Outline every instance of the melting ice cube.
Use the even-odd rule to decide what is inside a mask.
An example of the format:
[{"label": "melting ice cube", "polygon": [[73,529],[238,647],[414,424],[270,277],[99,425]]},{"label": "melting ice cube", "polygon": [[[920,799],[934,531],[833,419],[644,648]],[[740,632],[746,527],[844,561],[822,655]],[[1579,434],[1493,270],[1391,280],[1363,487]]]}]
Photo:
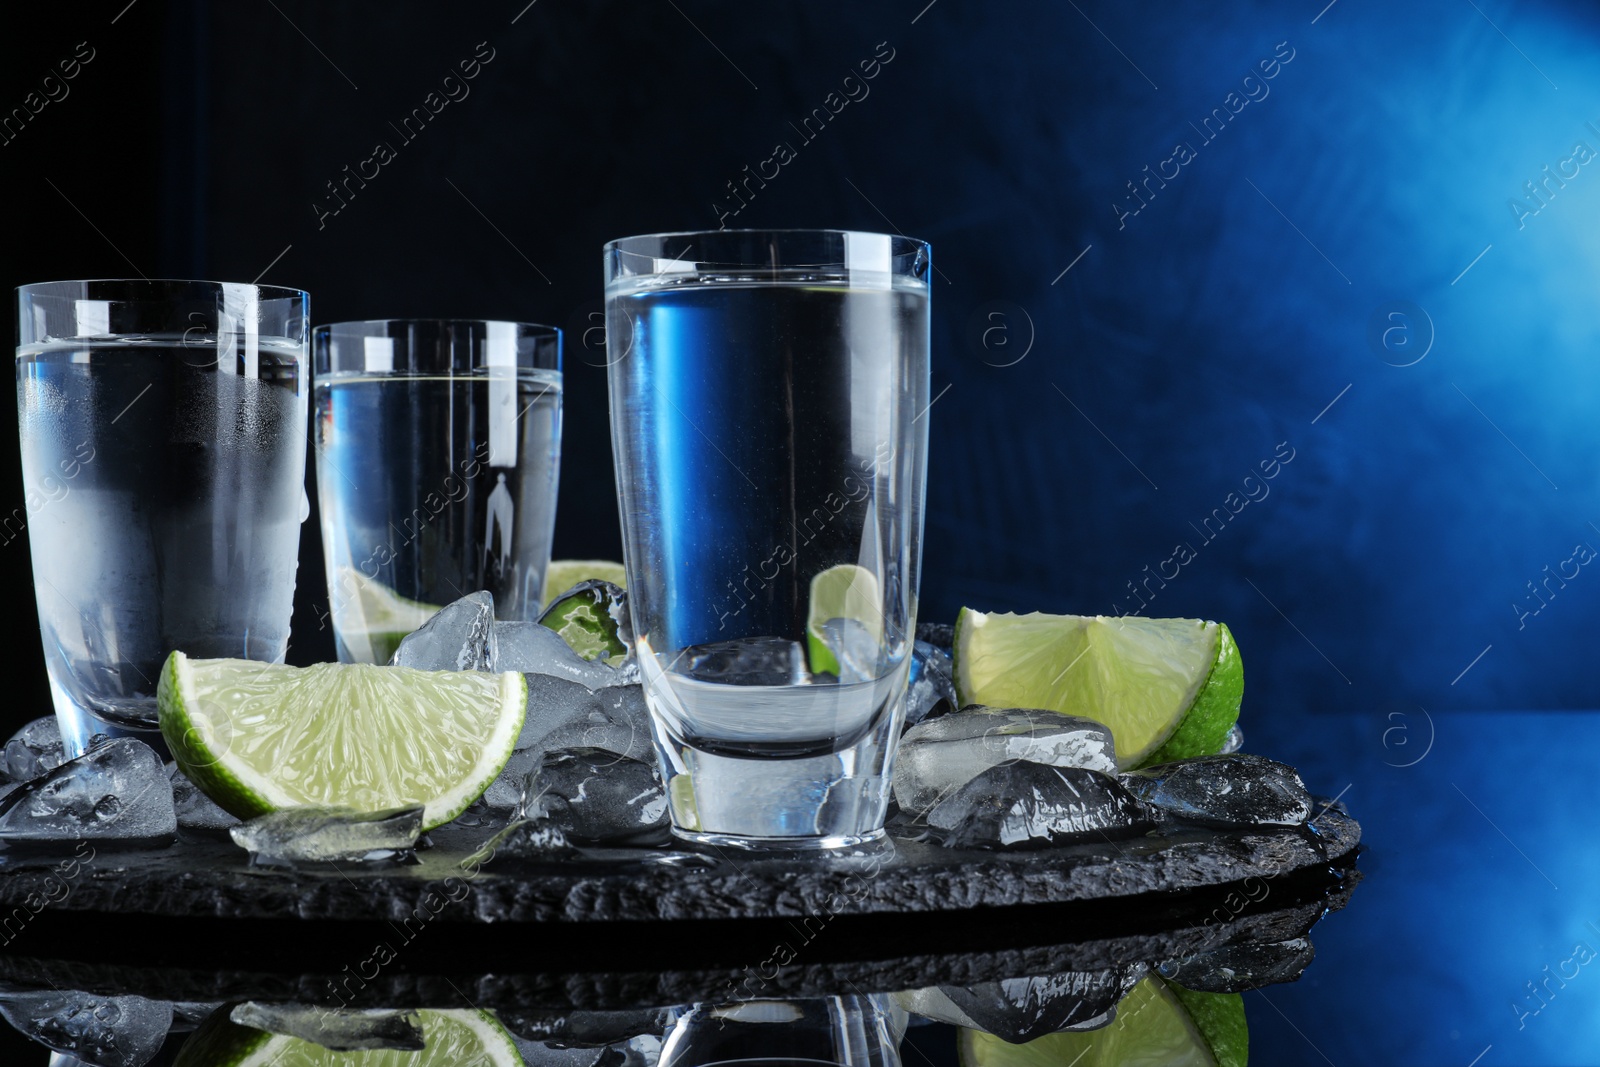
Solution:
[{"label": "melting ice cube", "polygon": [[126,847],[163,847],[174,841],[177,827],[172,788],[161,760],[149,746],[132,738],[120,738],[105,743],[31,781],[0,799],[0,841],[13,845],[36,846],[55,841],[91,840]]},{"label": "melting ice cube", "polygon": [[914,727],[901,737],[894,769],[894,794],[901,809],[922,813],[988,769],[1004,763],[1019,761],[1061,767],[1080,767],[1114,776],[1117,769],[1112,735],[1103,724],[1047,710],[995,709],[974,705],[959,712],[941,716]]}]

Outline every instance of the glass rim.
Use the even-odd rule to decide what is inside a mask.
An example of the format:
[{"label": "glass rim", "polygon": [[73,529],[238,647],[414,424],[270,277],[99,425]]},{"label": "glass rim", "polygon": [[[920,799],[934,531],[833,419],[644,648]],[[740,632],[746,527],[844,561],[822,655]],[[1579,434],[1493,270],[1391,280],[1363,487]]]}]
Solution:
[{"label": "glass rim", "polygon": [[313,339],[319,338],[338,328],[350,328],[354,331],[364,328],[375,328],[397,324],[410,325],[430,325],[449,328],[464,326],[509,325],[528,332],[531,336],[559,340],[563,334],[560,328],[543,324],[515,320],[493,319],[408,317],[404,318],[382,318],[351,320],[317,324],[311,327]]},{"label": "glass rim", "polygon": [[731,228],[726,229],[676,230],[631,235],[611,240],[603,245],[602,253],[609,253],[613,250],[627,252],[622,246],[628,242],[674,238],[698,238],[719,236],[744,237],[759,235],[818,237],[856,235],[906,242],[913,249],[919,247],[931,252],[931,242],[898,233],[885,233],[877,231],[833,228]]},{"label": "glass rim", "polygon": [[256,282],[228,282],[209,279],[177,278],[156,278],[94,277],[90,278],[64,279],[30,283],[15,287],[15,292],[19,294],[40,292],[57,287],[97,284],[186,286],[210,286],[221,290],[224,286],[249,285],[264,294],[272,293],[274,299],[297,298],[309,300],[309,291],[292,287],[264,284]]}]

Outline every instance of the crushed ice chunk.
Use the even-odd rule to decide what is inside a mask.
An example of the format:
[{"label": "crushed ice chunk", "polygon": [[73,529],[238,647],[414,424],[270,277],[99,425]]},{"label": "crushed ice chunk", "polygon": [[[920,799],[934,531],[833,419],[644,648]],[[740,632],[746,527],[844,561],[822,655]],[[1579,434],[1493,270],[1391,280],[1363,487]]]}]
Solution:
[{"label": "crushed ice chunk", "polygon": [[214,831],[227,830],[240,824],[240,820],[223,809],[207,796],[185,776],[175,763],[168,763],[167,770],[172,789],[178,827],[187,830]]},{"label": "crushed ice chunk", "polygon": [[1223,945],[1214,949],[1161,964],[1157,969],[1162,976],[1188,989],[1201,992],[1238,993],[1268,985],[1296,981],[1314,959],[1315,949],[1308,938],[1299,937],[1279,942],[1244,942]]},{"label": "crushed ice chunk", "polygon": [[543,750],[537,747],[513,752],[503,769],[479,799],[489,815],[497,817],[503,826],[506,817],[522,805],[530,776],[539,768]]},{"label": "crushed ice chunk", "polygon": [[547,818],[516,820],[492,837],[476,852],[461,862],[461,868],[473,871],[486,866],[502,865],[518,861],[557,861],[576,857],[577,853],[558,824]]},{"label": "crushed ice chunk", "polygon": [[122,847],[164,847],[174,841],[177,827],[172,788],[162,761],[148,745],[131,738],[120,738],[105,743],[0,797],[0,840],[11,845],[37,846],[54,841],[92,840]]},{"label": "crushed ice chunk", "polygon": [[1293,767],[1258,756],[1237,753],[1176,761],[1128,772],[1121,777],[1125,786],[1145,802],[1183,819],[1215,826],[1273,825],[1292,826],[1304,824],[1312,812],[1312,800]]},{"label": "crushed ice chunk", "polygon": [[57,721],[54,716],[32,720],[9,739],[0,753],[0,782],[20,783],[30,781],[65,762],[64,748]]},{"label": "crushed ice chunk", "polygon": [[250,852],[256,861],[266,863],[381,861],[401,857],[414,848],[421,831],[424,809],[416,806],[369,813],[339,808],[300,807],[262,815],[232,828],[229,833],[236,844]]},{"label": "crushed ice chunk", "polygon": [[420,1020],[415,1011],[333,1009],[299,1005],[268,1005],[245,1001],[231,1009],[230,1020],[237,1024],[270,1033],[291,1036],[337,1052],[387,1049],[392,1050],[417,1051],[425,1047]]},{"label": "crushed ice chunk", "polygon": [[457,600],[439,610],[420,627],[402,639],[390,661],[391,665],[425,670],[488,671],[496,669],[496,631],[492,593],[479,591]]},{"label": "crushed ice chunk", "polygon": [[805,650],[799,642],[780,637],[763,636],[691,646],[682,650],[681,661],[683,672],[698,680],[733,685],[789,686],[807,684],[810,680]]},{"label": "crushed ice chunk", "polygon": [[547,817],[559,825],[568,839],[579,843],[648,844],[666,840],[670,825],[666,796],[656,764],[595,748],[570,748],[546,752],[537,775],[530,779],[520,818]]},{"label": "crushed ice chunk", "polygon": [[927,643],[948,653],[952,651],[954,640],[954,628],[953,624],[935,623],[918,623],[915,632],[916,641]]},{"label": "crushed ice chunk", "polygon": [[955,709],[958,700],[953,681],[953,663],[950,653],[932,644],[919,640],[913,645],[912,662],[905,701],[904,729],[916,726],[936,713]]},{"label": "crushed ice chunk", "polygon": [[1243,733],[1236,721],[1230,728],[1219,751],[1219,754],[1231,754],[1241,750],[1243,743]]},{"label": "crushed ice chunk", "polygon": [[15,1029],[50,1049],[96,1067],[143,1067],[159,1053],[174,1019],[170,1003],[136,996],[104,997],[81,991],[10,993],[0,996],[0,1012]]},{"label": "crushed ice chunk", "polygon": [[672,1026],[677,1014],[676,1008],[653,1008],[601,1011],[574,1011],[557,1014],[526,1014],[514,1011],[500,1011],[501,1021],[514,1036],[528,1041],[545,1042],[563,1048],[602,1048],[623,1043],[643,1035],[658,1037]]},{"label": "crushed ice chunk", "polygon": [[519,751],[582,747],[599,748],[635,759],[649,759],[653,753],[648,709],[641,686],[612,686],[592,690],[582,684],[553,676],[532,674],[527,676],[529,697],[524,726],[514,748]]},{"label": "crushed ice chunk", "polygon": [[896,756],[893,780],[895,799],[903,810],[922,813],[991,767],[1019,761],[1052,766],[1084,768],[1113,776],[1117,770],[1112,733],[1100,723],[1051,711],[1027,709],[992,709],[974,704],[961,711],[926,721],[903,734]]},{"label": "crushed ice chunk", "polygon": [[1093,1030],[1111,1023],[1119,1001],[1146,972],[1144,964],[1100,971],[1072,971],[1043,976],[1020,977],[965,986],[942,986],[897,995],[895,999],[917,1015],[954,1025],[981,1030],[1016,1045],[1044,1035],[1067,1030]]},{"label": "crushed ice chunk", "polygon": [[927,823],[941,833],[944,845],[957,848],[988,848],[1014,846],[1042,846],[1090,835],[1099,838],[1145,833],[1156,824],[1151,812],[1110,775],[1080,767],[1058,767],[1026,762],[1005,763],[986,770],[937,803],[925,816]]},{"label": "crushed ice chunk", "polygon": [[519,671],[526,674],[551,676],[579,683],[592,690],[623,684],[620,672],[606,661],[590,661],[583,658],[554,630],[535,622],[507,622],[496,625],[499,653],[494,669],[501,671]]}]

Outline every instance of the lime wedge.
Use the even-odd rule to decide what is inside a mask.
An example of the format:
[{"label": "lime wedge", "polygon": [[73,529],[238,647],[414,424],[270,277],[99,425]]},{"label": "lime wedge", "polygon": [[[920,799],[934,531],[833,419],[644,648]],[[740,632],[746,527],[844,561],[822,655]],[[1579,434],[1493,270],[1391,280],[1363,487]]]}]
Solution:
[{"label": "lime wedge", "polygon": [[622,613],[621,597],[602,585],[592,585],[580,591],[576,585],[549,604],[538,622],[560,634],[570,647],[583,658],[592,661],[606,656],[618,661],[628,652],[620,636],[620,620],[612,616],[612,610]]},{"label": "lime wedge", "polygon": [[811,581],[807,629],[810,668],[815,673],[840,674],[840,668],[836,658],[824,641],[823,625],[830,620],[838,618],[853,619],[864,625],[875,640],[881,641],[883,629],[882,603],[877,577],[872,571],[855,564],[839,564],[816,574]]},{"label": "lime wedge", "polygon": [[508,1033],[492,1015],[481,1011],[420,1009],[417,1014],[423,1033],[424,1048],[420,1051],[374,1050],[336,1052],[299,1038],[266,1033],[233,1023],[226,1008],[215,1011],[185,1043],[173,1067],[522,1067],[523,1061]]},{"label": "lime wedge", "polygon": [[601,579],[625,589],[627,585],[624,565],[618,562],[601,560],[553,560],[547,565],[544,587],[544,603],[547,605],[581,582],[592,579]]},{"label": "lime wedge", "polygon": [[339,567],[331,592],[333,622],[337,633],[349,653],[364,662],[387,663],[401,640],[424,623],[440,609],[436,606],[408,599],[352,567]]},{"label": "lime wedge", "polygon": [[1090,1031],[1056,1033],[1014,1046],[991,1034],[964,1028],[958,1036],[958,1058],[962,1067],[1150,1067],[1244,1067],[1247,1061],[1248,1033],[1242,999],[1238,994],[1194,994],[1149,977],[1136,984],[1120,1001],[1115,1018],[1108,1026]]},{"label": "lime wedge", "polygon": [[355,664],[320,664],[304,668],[232,659],[193,660],[175,651],[163,668],[157,692],[161,732],[184,774],[222,807],[241,819],[298,806],[343,806],[366,812],[423,804],[425,830],[454,818],[488,788],[507,762],[526,715],[526,683],[521,673],[439,672]]},{"label": "lime wedge", "polygon": [[1120,766],[1125,769],[1164,759],[1217,753],[1238,716],[1243,689],[1242,662],[1227,626],[1203,620],[1033,614],[985,614],[964,608],[957,619],[954,647],[955,678],[960,703],[1048,709],[1095,719],[1112,729]]}]

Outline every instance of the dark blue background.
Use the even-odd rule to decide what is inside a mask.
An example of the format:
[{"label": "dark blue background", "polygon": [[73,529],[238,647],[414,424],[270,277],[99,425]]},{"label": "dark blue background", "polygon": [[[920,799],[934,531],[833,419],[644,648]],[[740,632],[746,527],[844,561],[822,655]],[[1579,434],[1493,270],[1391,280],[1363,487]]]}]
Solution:
[{"label": "dark blue background", "polygon": [[[568,328],[566,438],[556,555],[620,556],[599,335],[601,243],[630,233],[716,227],[734,182],[787,141],[797,154],[727,225],[901,229],[934,245],[934,390],[922,618],[948,621],[960,607],[1111,614],[1185,542],[1195,558],[1146,588],[1144,614],[1217,618],[1233,627],[1247,665],[1247,747],[1300,765],[1314,790],[1339,793],[1367,828],[1369,883],[1317,935],[1322,957],[1300,984],[1247,997],[1258,1063],[1600,1063],[1600,977],[1584,970],[1534,1017],[1525,984],[1600,937],[1593,821],[1600,577],[1572,561],[1579,546],[1600,546],[1597,163],[1527,199],[1523,185],[1559,168],[1579,141],[1600,154],[1600,11],[1577,2],[1046,3],[739,4],[716,2],[354,5],[295,0],[219,5],[120,0],[78,7],[5,35],[7,109],[84,38],[98,49],[66,100],[48,106],[0,155],[9,193],[7,285],[58,277],[164,275],[263,280],[310,290],[315,321],[424,314],[520,318]],[[0,547],[13,610],[25,620],[11,720],[47,710],[23,540]],[[332,658],[315,521],[306,525],[292,661]],[[494,51],[470,90],[405,143],[396,124],[482,43]],[[812,140],[794,129],[881,44],[894,56]],[[325,187],[382,139],[397,156],[336,215]],[[1195,128],[1238,92],[1259,61],[1291,57],[1209,143]],[[1195,155],[1132,216],[1128,187],[1182,143]],[[14,453],[2,456],[10,501],[21,504]],[[1263,483],[1260,463],[1293,454]]]}]

